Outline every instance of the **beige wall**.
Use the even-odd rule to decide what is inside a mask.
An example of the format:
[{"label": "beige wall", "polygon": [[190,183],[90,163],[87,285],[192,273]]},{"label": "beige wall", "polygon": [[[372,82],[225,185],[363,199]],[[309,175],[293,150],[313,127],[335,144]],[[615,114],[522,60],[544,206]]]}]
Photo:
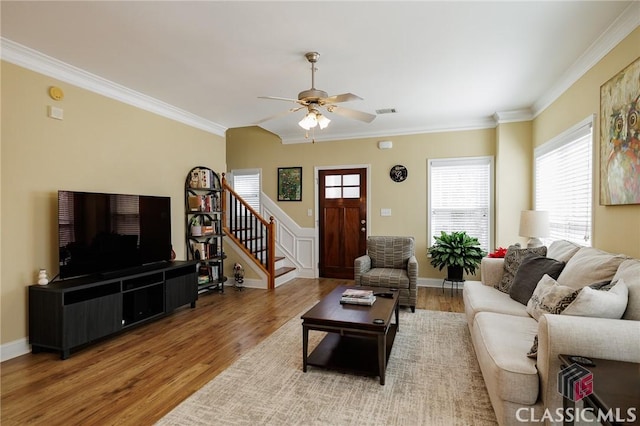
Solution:
[{"label": "beige wall", "polygon": [[519,236],[519,220],[521,211],[532,208],[531,200],[532,176],[532,155],[531,122],[506,123],[498,125],[496,129],[496,191],[495,202],[496,220],[495,247],[507,247],[515,242],[525,243],[527,239]]},{"label": "beige wall", "polygon": [[600,86],[640,56],[640,28],[637,28],[624,40],[591,69],[557,100],[533,121],[533,147],[538,146],[591,115],[596,114],[594,130],[596,145],[594,149],[594,184],[593,199],[594,211],[593,246],[604,250],[623,253],[635,257],[640,257],[640,205],[610,206],[599,206],[599,187],[600,183],[599,168],[600,157],[599,153],[600,133],[599,116]]},{"label": "beige wall", "polygon": [[[303,183],[302,202],[279,202],[278,205],[302,227],[314,227],[315,211],[312,217],[307,216],[307,210],[315,208],[314,168],[323,166],[356,165],[370,165],[371,195],[369,217],[369,234],[374,235],[410,235],[416,237],[416,256],[419,262],[419,276],[424,277],[443,278],[443,272],[435,270],[430,266],[426,255],[427,243],[427,160],[433,158],[495,156],[495,129],[372,138],[299,144],[282,144],[277,136],[256,127],[227,130],[227,159],[228,169],[261,168],[263,191],[273,200],[277,200],[277,168],[287,166],[303,166]],[[408,179],[401,183],[394,183],[389,176],[390,167],[400,163],[408,168]],[[377,141],[386,139],[393,140],[393,148],[389,150],[378,150]],[[390,208],[393,212],[391,217],[380,217],[381,208]]]},{"label": "beige wall", "polygon": [[[178,260],[185,257],[183,190],[187,172],[192,166],[205,165],[217,170],[225,170],[225,138],[208,133],[27,70],[3,61],[1,65],[2,100],[1,159],[1,271],[0,280],[2,344],[27,337],[27,287],[36,282],[38,268],[46,268],[52,275],[57,273],[57,191],[61,189],[170,196],[172,200],[172,241]],[[48,97],[47,90],[50,85],[57,85],[65,91],[65,99],[57,102]],[[64,108],[64,121],[47,118],[47,104]]]}]

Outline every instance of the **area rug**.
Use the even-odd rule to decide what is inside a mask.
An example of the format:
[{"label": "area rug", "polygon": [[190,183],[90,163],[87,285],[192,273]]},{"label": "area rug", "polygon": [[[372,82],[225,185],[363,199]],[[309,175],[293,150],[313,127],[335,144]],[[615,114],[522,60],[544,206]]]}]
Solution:
[{"label": "area rug", "polygon": [[[310,367],[306,373],[302,372],[302,336],[300,315],[296,316],[160,420],[157,425],[434,425],[493,425],[497,424],[473,350],[464,314],[421,310],[414,313],[401,311],[400,326],[388,363],[385,386],[380,385],[378,378],[357,376]],[[309,338],[310,352],[323,337],[323,333],[311,330]]]}]

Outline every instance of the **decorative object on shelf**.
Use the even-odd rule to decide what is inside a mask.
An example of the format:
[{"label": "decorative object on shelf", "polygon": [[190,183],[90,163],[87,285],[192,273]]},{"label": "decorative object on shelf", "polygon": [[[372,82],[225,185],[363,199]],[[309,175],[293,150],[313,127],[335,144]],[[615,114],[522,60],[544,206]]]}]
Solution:
[{"label": "decorative object on shelf", "polygon": [[302,167],[286,167],[284,168],[278,168],[278,201],[302,201]]},{"label": "decorative object on shelf", "polygon": [[223,194],[219,175],[207,167],[201,166],[192,168],[187,175],[185,186],[185,219],[187,259],[198,261],[197,270],[198,292],[214,290],[223,292],[225,280],[223,262],[225,255],[223,249],[223,241],[224,233],[222,229],[223,214],[221,198]]},{"label": "decorative object on shelf", "polygon": [[456,279],[461,280],[463,271],[471,275],[474,274],[482,259],[487,254],[481,248],[478,239],[470,236],[464,231],[448,233],[443,231],[439,237],[434,237],[435,242],[432,246],[428,248],[428,253],[431,257],[431,265],[441,270],[446,266],[448,269],[448,279]]},{"label": "decorative object on shelf", "polygon": [[530,210],[526,210],[521,212],[519,231],[519,235],[523,237],[528,237],[530,238],[527,244],[527,248],[541,247],[543,244],[539,237],[544,237],[549,236],[549,213],[546,211]]},{"label": "decorative object on shelf", "polygon": [[600,205],[610,205],[640,204],[640,57],[600,87]]},{"label": "decorative object on shelf", "polygon": [[49,282],[48,275],[46,269],[39,269],[38,278],[38,284],[41,285],[47,285]]},{"label": "decorative object on shelf", "polygon": [[408,171],[406,167],[402,165],[394,165],[390,170],[390,178],[395,182],[402,182],[406,179],[408,175]]}]

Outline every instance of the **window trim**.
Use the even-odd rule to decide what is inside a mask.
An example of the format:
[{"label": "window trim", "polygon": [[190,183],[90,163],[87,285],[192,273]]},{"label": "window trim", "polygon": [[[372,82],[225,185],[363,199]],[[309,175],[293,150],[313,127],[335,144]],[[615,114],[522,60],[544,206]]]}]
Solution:
[{"label": "window trim", "polygon": [[[596,114],[591,114],[579,122],[538,146],[534,148],[533,158],[532,159],[533,165],[532,188],[533,188],[532,197],[535,210],[537,202],[536,196],[537,190],[537,158],[576,140],[586,136],[591,132],[591,195],[589,241],[580,243],[582,245],[593,247],[593,243],[595,235],[595,228],[594,224],[595,214],[595,197],[596,175],[597,171],[595,154],[598,147],[594,125],[596,118]],[[541,239],[547,244],[552,239],[548,238]]]},{"label": "window trim", "polygon": [[258,192],[259,208],[257,212],[262,215],[263,204],[262,195],[262,168],[252,168],[248,169],[234,169],[230,171],[231,178],[226,180],[235,191],[235,177],[245,175],[258,175]]},{"label": "window trim", "polygon": [[490,169],[489,172],[489,203],[488,236],[488,242],[489,252],[494,246],[495,238],[495,156],[476,156],[472,157],[461,157],[435,158],[427,159],[427,225],[427,248],[433,244],[433,235],[431,235],[432,211],[431,207],[432,181],[431,177],[432,169],[432,163],[436,163],[445,166],[450,165],[463,166],[466,164],[488,164]]}]

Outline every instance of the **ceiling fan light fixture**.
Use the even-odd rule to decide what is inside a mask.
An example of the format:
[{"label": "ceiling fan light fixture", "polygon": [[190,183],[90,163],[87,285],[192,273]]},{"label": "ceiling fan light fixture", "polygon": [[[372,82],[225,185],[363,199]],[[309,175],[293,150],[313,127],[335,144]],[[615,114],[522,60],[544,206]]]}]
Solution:
[{"label": "ceiling fan light fixture", "polygon": [[306,130],[309,130],[317,125],[318,123],[316,116],[316,114],[314,111],[310,111],[298,124],[299,124],[299,126]]},{"label": "ceiling fan light fixture", "polygon": [[318,114],[317,117],[318,124],[321,130],[326,128],[331,121],[330,119],[329,119],[325,116],[321,114]]}]

